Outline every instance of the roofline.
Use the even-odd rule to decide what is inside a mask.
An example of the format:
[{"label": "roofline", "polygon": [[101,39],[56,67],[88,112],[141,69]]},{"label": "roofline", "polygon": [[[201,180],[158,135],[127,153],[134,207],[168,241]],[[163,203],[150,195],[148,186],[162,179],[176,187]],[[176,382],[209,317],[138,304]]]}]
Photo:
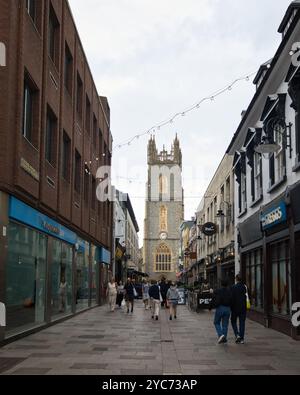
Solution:
[{"label": "roofline", "polygon": [[[226,151],[226,154],[229,154],[241,130],[245,124],[248,117],[251,111],[262,91],[265,85],[273,71],[274,68],[289,39],[300,18],[300,13],[298,12],[289,29],[287,33],[282,40],[276,53],[272,60],[271,65],[267,72],[265,77],[262,82],[257,89],[245,113]],[[300,3],[299,8],[300,10]]]},{"label": "roofline", "polygon": [[278,30],[279,33],[283,33],[287,23],[288,22],[293,11],[298,9],[299,11],[300,7],[300,2],[298,1],[293,1],[289,6],[279,27]]}]

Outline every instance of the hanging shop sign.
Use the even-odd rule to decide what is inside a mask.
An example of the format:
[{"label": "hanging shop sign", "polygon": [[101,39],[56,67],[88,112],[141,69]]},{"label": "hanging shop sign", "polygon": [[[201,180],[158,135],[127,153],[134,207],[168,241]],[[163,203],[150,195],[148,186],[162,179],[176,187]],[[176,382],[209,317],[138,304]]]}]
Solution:
[{"label": "hanging shop sign", "polygon": [[287,214],[286,205],[284,201],[281,201],[278,205],[272,208],[267,211],[262,213],[261,217],[262,229],[265,230],[272,228],[277,225],[278,225],[287,221]]},{"label": "hanging shop sign", "polygon": [[202,226],[202,233],[207,236],[212,236],[216,234],[217,232],[217,225],[213,223],[209,222]]}]

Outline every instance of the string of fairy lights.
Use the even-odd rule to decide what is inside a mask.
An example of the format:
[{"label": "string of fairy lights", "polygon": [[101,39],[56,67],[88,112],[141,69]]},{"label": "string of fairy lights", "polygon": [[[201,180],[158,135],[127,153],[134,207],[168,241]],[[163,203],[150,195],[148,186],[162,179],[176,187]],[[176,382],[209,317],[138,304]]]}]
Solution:
[{"label": "string of fairy lights", "polygon": [[[161,122],[156,124],[147,130],[141,133],[137,134],[122,142],[116,145],[112,148],[112,152],[116,151],[115,150],[130,146],[136,141],[145,136],[150,135],[154,135],[159,132],[166,126],[171,125],[180,117],[184,117],[193,111],[197,110],[206,102],[214,102],[216,98],[217,98],[223,94],[233,91],[234,86],[243,81],[249,82],[251,77],[257,74],[258,70],[248,73],[241,77],[235,79],[229,84],[222,88],[221,88],[197,101],[197,102],[181,111],[174,114],[167,119]],[[92,160],[85,161],[85,172],[90,175],[91,173],[89,168],[96,160],[96,164],[100,164],[101,160],[98,156]],[[132,183],[138,180],[124,177],[115,177],[129,180],[131,184]],[[270,68],[270,64],[268,64],[266,68]],[[105,152],[101,156],[106,157]]]},{"label": "string of fairy lights", "polygon": [[[236,79],[226,86],[201,99],[189,107],[173,115],[169,118],[161,122],[156,124],[147,130],[128,139],[114,146],[112,150],[120,149],[126,146],[130,146],[135,140],[139,140],[142,136],[153,135],[160,131],[165,126],[173,124],[176,119],[180,117],[184,117],[191,112],[200,108],[203,103],[208,102],[214,102],[216,98],[225,93],[232,91],[234,86],[238,83],[242,81],[249,82],[251,77],[257,74],[257,70],[247,74],[243,76]],[[268,64],[268,69],[270,66]]]}]

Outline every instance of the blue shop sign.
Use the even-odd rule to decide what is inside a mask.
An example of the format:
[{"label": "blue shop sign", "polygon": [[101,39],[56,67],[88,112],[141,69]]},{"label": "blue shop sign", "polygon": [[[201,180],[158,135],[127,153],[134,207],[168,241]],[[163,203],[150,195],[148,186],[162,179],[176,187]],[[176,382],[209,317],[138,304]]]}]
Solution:
[{"label": "blue shop sign", "polygon": [[101,253],[100,258],[102,263],[109,264],[111,263],[111,253],[107,250],[103,248],[101,248]]},{"label": "blue shop sign", "polygon": [[77,241],[77,236],[76,234],[45,215],[32,208],[26,204],[15,198],[11,196],[10,198],[9,213],[9,217],[22,223],[32,227],[69,243],[75,245]]},{"label": "blue shop sign", "polygon": [[284,201],[281,201],[277,206],[270,209],[266,212],[262,214],[261,219],[262,225],[262,229],[265,230],[269,229],[275,226],[285,222],[287,221],[287,214],[286,205]]}]

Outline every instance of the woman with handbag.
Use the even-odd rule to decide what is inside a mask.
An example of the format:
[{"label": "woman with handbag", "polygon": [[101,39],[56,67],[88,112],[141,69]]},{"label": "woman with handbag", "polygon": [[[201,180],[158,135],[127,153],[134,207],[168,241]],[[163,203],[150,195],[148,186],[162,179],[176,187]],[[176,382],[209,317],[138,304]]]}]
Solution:
[{"label": "woman with handbag", "polygon": [[131,306],[131,313],[133,313],[134,303],[136,292],[134,285],[131,278],[129,278],[128,277],[127,282],[124,288],[126,305],[127,305],[127,314],[129,314],[130,308],[130,304]]},{"label": "woman with handbag", "polygon": [[177,308],[180,297],[176,284],[173,281],[168,291],[167,292],[167,296],[166,294],[168,304],[170,308],[170,315],[169,319],[172,320],[174,316],[174,319],[177,319]]},{"label": "woman with handbag", "polygon": [[107,293],[108,298],[109,306],[111,312],[114,312],[116,303],[117,295],[117,285],[113,277],[108,284]]}]

